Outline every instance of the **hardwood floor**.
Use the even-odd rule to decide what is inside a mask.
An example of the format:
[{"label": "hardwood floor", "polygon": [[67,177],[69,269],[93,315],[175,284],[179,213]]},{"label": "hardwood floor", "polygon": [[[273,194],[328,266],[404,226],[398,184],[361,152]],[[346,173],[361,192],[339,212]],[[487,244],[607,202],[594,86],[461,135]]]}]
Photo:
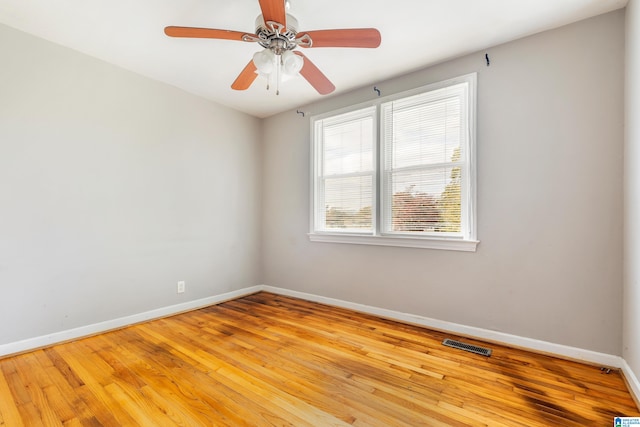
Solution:
[{"label": "hardwood floor", "polygon": [[[266,293],[260,293],[215,306],[0,360],[0,426],[125,426],[273,426],[522,426],[611,426],[615,416],[640,416],[619,372],[604,373],[595,367],[471,340],[332,307]],[[493,352],[489,358],[440,345],[445,337],[492,348]]]}]

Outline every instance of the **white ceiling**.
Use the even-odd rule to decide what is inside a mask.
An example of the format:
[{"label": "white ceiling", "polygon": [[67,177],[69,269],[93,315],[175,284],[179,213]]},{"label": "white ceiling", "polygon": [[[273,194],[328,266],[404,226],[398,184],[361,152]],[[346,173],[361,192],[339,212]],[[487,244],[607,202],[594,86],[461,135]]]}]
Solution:
[{"label": "white ceiling", "polygon": [[[68,47],[257,117],[265,117],[309,103],[321,98],[301,76],[284,83],[279,96],[265,88],[267,83],[258,78],[248,91],[238,92],[229,87],[260,46],[253,43],[226,40],[178,39],[165,36],[162,29],[169,25],[202,27],[253,32],[255,18],[261,13],[257,0],[0,0],[0,22],[7,25]],[[458,56],[624,7],[628,0],[291,0],[290,13],[299,20],[299,31],[341,28],[375,27],[381,31],[382,43],[378,49],[329,48],[305,49],[305,53],[336,86],[335,94],[371,84]]]}]

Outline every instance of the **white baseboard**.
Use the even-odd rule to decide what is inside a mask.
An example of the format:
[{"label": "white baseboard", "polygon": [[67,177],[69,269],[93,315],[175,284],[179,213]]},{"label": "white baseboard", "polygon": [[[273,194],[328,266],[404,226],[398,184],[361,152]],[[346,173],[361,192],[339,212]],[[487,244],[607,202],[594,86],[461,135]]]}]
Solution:
[{"label": "white baseboard", "polygon": [[0,345],[0,357],[16,354],[117,329],[150,320],[169,316],[235,299],[261,291],[264,291],[353,310],[403,322],[414,324],[437,330],[519,348],[530,350],[568,359],[581,361],[592,364],[621,369],[630,391],[636,401],[640,406],[640,381],[626,361],[621,357],[504,333],[425,317],[311,294],[265,285],[258,285],[226,293],[119,318],[11,343]]},{"label": "white baseboard", "polygon": [[626,367],[625,375],[631,383],[635,379],[635,386],[640,391],[637,380],[628,366],[621,357],[504,333],[430,318],[311,294],[265,285],[258,285],[222,294],[106,321],[6,344],[0,345],[0,357],[23,352],[128,326],[137,323],[168,316],[242,297],[256,292],[263,291],[349,309],[390,319],[415,324],[433,329],[530,350],[588,363],[621,369]]},{"label": "white baseboard", "polygon": [[238,298],[261,291],[265,291],[344,308],[422,326],[433,329],[534,351],[597,365],[621,369],[630,385],[631,391],[640,399],[640,383],[629,366],[622,357],[504,333],[435,319],[321,296],[265,285],[258,285],[222,294],[119,318],[11,343],[0,345],[0,357],[15,354],[128,326],[137,323],[168,316]]},{"label": "white baseboard", "polygon": [[15,342],[0,345],[0,357],[24,352],[72,340],[105,332],[150,320],[168,316],[216,304],[258,292],[264,287],[258,285],[222,294],[161,308],[141,313],[84,326]]},{"label": "white baseboard", "polygon": [[282,295],[349,309],[382,317],[418,325],[437,330],[510,346],[547,354],[567,359],[585,362],[591,364],[619,369],[623,367],[623,359],[619,356],[612,355],[548,342],[465,325],[389,310],[301,292],[271,286],[263,285],[262,290]]},{"label": "white baseboard", "polygon": [[626,361],[627,360],[622,359],[622,367],[621,369],[624,376],[625,380],[636,403],[640,408],[640,381]]}]

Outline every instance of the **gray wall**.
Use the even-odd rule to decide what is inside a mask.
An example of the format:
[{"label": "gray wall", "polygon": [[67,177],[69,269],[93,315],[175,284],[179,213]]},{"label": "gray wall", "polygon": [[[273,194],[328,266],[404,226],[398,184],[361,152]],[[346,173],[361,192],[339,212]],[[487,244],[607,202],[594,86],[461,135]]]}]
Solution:
[{"label": "gray wall", "polygon": [[[0,25],[0,242],[0,345],[201,298],[261,283],[617,355],[622,350],[622,193],[624,12],[619,11],[490,49],[491,67],[484,66],[484,51],[376,85],[387,95],[466,73],[478,71],[478,233],[481,243],[476,253],[315,243],[309,243],[309,116],[361,102],[376,95],[370,87],[305,107],[307,118],[290,111],[261,121]],[[638,96],[628,96],[627,176],[624,356],[636,373],[640,371],[640,323],[635,308],[640,305],[638,262],[640,236],[633,223],[638,216],[639,179],[633,167],[640,162],[640,129],[630,119],[639,115]],[[638,94],[638,9],[632,0],[627,20],[627,82]],[[175,294],[176,281],[187,280],[187,293]]]},{"label": "gray wall", "polygon": [[372,99],[376,95],[370,87],[305,107],[306,119],[292,111],[269,118],[264,122],[263,173],[263,249],[264,283],[275,286],[596,351],[620,356],[622,340],[622,200],[624,11],[618,11],[489,49],[491,66],[486,68],[483,51],[376,85],[386,95],[474,71],[478,71],[478,237],[481,242],[476,253],[309,242],[309,116]]},{"label": "gray wall", "polygon": [[624,321],[623,356],[625,360],[635,373],[636,378],[640,378],[640,224],[639,220],[640,216],[640,3],[636,0],[631,0],[627,6],[626,19],[626,102],[625,106],[626,118],[625,153],[625,234]]},{"label": "gray wall", "polygon": [[[260,283],[260,121],[43,40],[0,25],[0,259],[0,345],[210,296]],[[176,281],[187,280],[187,293],[176,295]]]}]

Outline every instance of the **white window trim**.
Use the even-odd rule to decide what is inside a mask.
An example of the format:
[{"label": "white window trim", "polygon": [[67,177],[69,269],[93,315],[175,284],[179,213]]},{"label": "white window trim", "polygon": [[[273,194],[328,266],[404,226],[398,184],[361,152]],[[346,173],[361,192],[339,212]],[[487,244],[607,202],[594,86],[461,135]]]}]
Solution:
[{"label": "white window trim", "polygon": [[[310,162],[310,225],[309,240],[315,242],[357,244],[462,251],[475,252],[479,243],[477,239],[476,158],[476,96],[477,76],[476,72],[434,83],[411,90],[379,98],[373,101],[352,106],[311,117],[310,136],[311,151]],[[460,83],[469,83],[468,111],[469,117],[469,144],[468,148],[469,180],[468,193],[465,198],[468,204],[467,221],[470,227],[467,237],[422,236],[395,234],[381,234],[379,225],[372,233],[355,233],[315,231],[314,217],[316,198],[315,178],[317,173],[317,147],[315,143],[315,121],[364,108],[375,106],[379,110],[381,104],[398,99],[454,85]],[[377,150],[381,150],[379,136],[376,141]],[[374,205],[378,204],[379,190],[375,190],[378,196],[374,199]],[[372,214],[377,222],[376,214],[377,208],[374,207]],[[378,168],[383,167],[378,163]]]},{"label": "white window trim", "polygon": [[394,236],[345,234],[327,233],[308,233],[309,239],[313,242],[355,244],[385,246],[446,250],[475,252],[479,241],[477,240],[470,240],[430,237]]}]

